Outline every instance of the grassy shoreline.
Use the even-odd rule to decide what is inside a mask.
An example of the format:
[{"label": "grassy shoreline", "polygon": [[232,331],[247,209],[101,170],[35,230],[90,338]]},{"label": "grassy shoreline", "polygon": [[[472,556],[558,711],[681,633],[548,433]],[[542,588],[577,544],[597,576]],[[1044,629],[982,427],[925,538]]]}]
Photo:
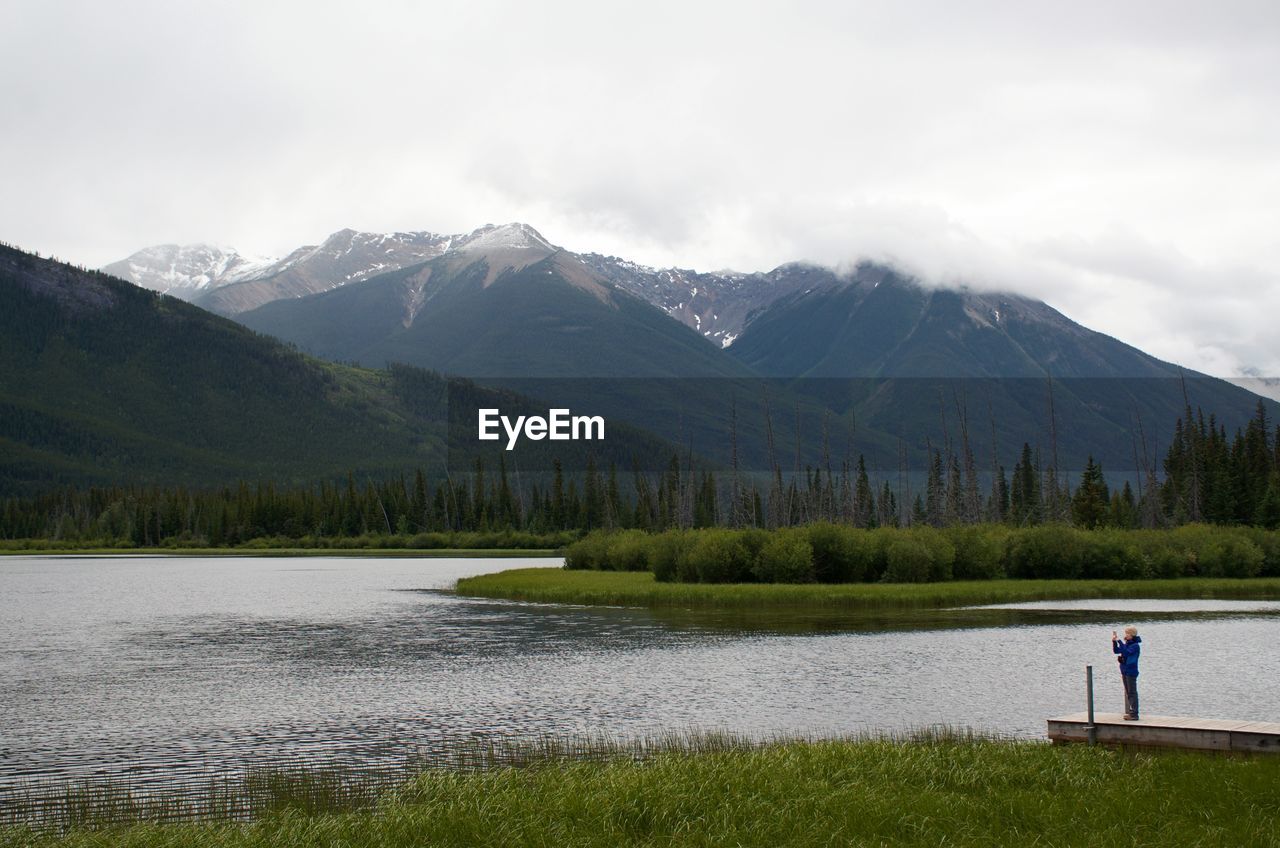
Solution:
[{"label": "grassy shoreline", "polygon": [[1000,580],[897,584],[713,584],[656,582],[651,572],[578,571],[543,567],[516,569],[460,579],[456,588],[459,595],[558,604],[646,607],[741,608],[808,608],[862,610],[902,608],[931,608],[1045,600],[1108,598],[1169,598],[1280,599],[1280,578],[1187,578],[1140,580]]},{"label": "grassy shoreline", "polygon": [[546,558],[563,556],[562,551],[555,549],[472,548],[407,549],[403,548],[154,548],[91,548],[0,549],[0,557],[35,556],[151,556],[178,557],[323,557],[438,558],[442,557],[465,558]]},{"label": "grassy shoreline", "polygon": [[874,740],[797,741],[628,755],[625,751],[602,759],[548,758],[521,766],[471,770],[430,768],[360,809],[326,809],[284,802],[250,823],[211,821],[181,824],[82,825],[63,833],[0,826],[0,848],[23,846],[258,846],[563,845],[586,846],[695,845],[788,846],[863,844],[983,846],[1025,844],[1065,846],[1111,844],[1280,846],[1280,805],[1273,789],[1280,781],[1280,757],[1228,758],[1188,752],[1137,752],[943,736],[912,741]]}]

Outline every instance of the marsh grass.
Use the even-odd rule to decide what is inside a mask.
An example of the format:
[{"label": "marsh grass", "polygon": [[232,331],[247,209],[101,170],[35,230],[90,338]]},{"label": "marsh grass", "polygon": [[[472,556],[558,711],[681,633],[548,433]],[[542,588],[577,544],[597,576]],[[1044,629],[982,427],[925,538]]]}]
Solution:
[{"label": "marsh grass", "polygon": [[0,827],[0,846],[191,846],[632,845],[1048,845],[1280,846],[1280,757],[1239,758],[1186,752],[1130,752],[993,739],[942,729],[892,738],[755,742],[732,736],[677,736],[635,744],[604,740],[478,741],[458,751],[466,768],[428,767],[384,793],[371,805],[315,809],[290,803],[267,811],[250,822],[141,823],[55,829]]},{"label": "marsh grass", "polygon": [[308,815],[345,812],[372,807],[387,794],[425,772],[440,771],[457,774],[478,773],[500,768],[527,768],[555,763],[642,760],[664,753],[703,754],[745,749],[762,743],[736,734],[672,732],[638,739],[621,739],[600,735],[520,737],[478,735],[430,749],[422,749],[396,762],[373,765],[298,761],[266,767],[256,766],[202,779],[133,783],[121,778],[30,781],[0,789],[0,826],[24,825],[43,830],[93,829],[142,822],[176,822],[197,820],[246,821],[285,811]]},{"label": "marsh grass", "polygon": [[934,583],[874,584],[718,584],[658,582],[649,572],[575,571],[550,567],[515,569],[458,580],[457,592],[462,595],[545,603],[647,607],[722,608],[807,607],[852,610],[935,608],[1035,601],[1104,598],[1159,598],[1280,599],[1280,578],[1187,578],[1140,580],[987,580]]},{"label": "marsh grass", "polygon": [[406,768],[378,769],[316,765],[293,765],[280,767],[252,768],[230,775],[138,786],[122,779],[98,778],[69,781],[33,781],[0,790],[0,826],[25,825],[40,830],[99,829],[107,826],[145,822],[176,822],[198,820],[245,821],[288,809],[310,814],[342,812],[371,806],[384,794],[416,772]]}]

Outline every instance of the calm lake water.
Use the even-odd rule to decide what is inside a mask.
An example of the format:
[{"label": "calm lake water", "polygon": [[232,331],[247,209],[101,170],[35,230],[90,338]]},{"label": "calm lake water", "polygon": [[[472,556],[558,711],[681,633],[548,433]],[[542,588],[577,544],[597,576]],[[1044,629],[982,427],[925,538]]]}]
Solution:
[{"label": "calm lake water", "polygon": [[715,729],[758,735],[887,732],[947,724],[1024,737],[1042,737],[1048,716],[1083,709],[1083,668],[1094,664],[1101,711],[1121,711],[1121,689],[1108,642],[1110,631],[1137,622],[1144,638],[1141,690],[1143,713],[1280,720],[1280,602],[1088,601],[1015,605],[899,616],[806,619],[538,605],[465,599],[449,592],[457,577],[517,567],[560,564],[555,560],[312,558],[0,558],[0,785],[34,779],[120,774],[136,779],[212,772],[293,757],[364,761],[399,756],[481,734],[602,734],[629,738],[674,730]]}]

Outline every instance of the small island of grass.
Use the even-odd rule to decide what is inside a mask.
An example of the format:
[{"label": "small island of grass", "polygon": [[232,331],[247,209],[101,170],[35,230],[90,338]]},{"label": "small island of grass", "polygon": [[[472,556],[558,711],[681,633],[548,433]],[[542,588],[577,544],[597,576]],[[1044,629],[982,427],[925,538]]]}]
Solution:
[{"label": "small island of grass", "polygon": [[456,590],[464,595],[548,603],[649,607],[721,608],[800,607],[854,611],[899,608],[934,608],[1034,601],[1103,598],[1280,598],[1280,539],[1274,531],[1192,525],[1167,531],[1087,531],[1059,525],[1017,529],[1000,526],[884,528],[869,530],[820,523],[796,528],[675,530],[653,535],[634,530],[594,532],[567,547],[565,569],[526,568],[461,579]]},{"label": "small island of grass", "polygon": [[812,607],[855,611],[900,608],[932,608],[1018,602],[1099,598],[1169,598],[1280,599],[1280,578],[1188,578],[1141,580],[994,580],[909,584],[718,584],[657,582],[649,572],[575,571],[549,567],[513,569],[458,580],[457,591],[460,595],[541,603],[666,608],[778,608]]}]

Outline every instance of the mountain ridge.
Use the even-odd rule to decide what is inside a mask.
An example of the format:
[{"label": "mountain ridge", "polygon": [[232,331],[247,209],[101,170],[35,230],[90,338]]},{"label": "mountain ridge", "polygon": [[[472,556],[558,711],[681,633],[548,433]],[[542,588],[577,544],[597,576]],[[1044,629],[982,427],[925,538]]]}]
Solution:
[{"label": "mountain ridge", "polygon": [[[460,470],[472,467],[477,448],[450,436],[468,430],[450,419],[453,399],[466,397],[470,403],[538,408],[536,401],[398,363],[385,369],[360,369],[314,359],[283,343],[193,305],[112,277],[0,245],[0,381],[0,497],[66,485],[223,485],[250,479],[288,485],[343,478],[390,477],[416,467],[447,471],[451,458]],[[622,422],[610,423],[610,442],[601,448],[598,459],[622,463],[637,455],[656,465],[677,448]]]},{"label": "mountain ridge", "polygon": [[[1008,422],[991,441],[1036,440],[1044,425],[1046,379],[1058,383],[1064,452],[1082,463],[1091,450],[1113,465],[1129,459],[1132,421],[1163,431],[1185,409],[1179,380],[1193,381],[1195,402],[1231,421],[1248,419],[1257,395],[1147,355],[1134,347],[1080,325],[1041,301],[1011,293],[929,287],[890,267],[865,262],[844,273],[809,263],[789,263],[764,274],[702,274],[654,269],[599,254],[575,254],[542,240],[516,249],[503,245],[447,252],[434,260],[314,296],[275,302],[237,316],[252,329],[288,340],[319,357],[374,365],[397,361],[533,391],[528,378],[557,379],[566,398],[609,398],[609,411],[676,442],[693,430],[715,443],[732,411],[707,399],[719,395],[753,398],[756,418],[767,395],[790,407],[806,398],[844,417],[883,452],[910,421],[907,450],[917,452],[951,437],[939,425],[939,393],[975,391],[974,399]],[[919,379],[962,381],[922,391]],[[724,444],[701,450],[724,461]],[[580,378],[597,378],[590,388],[565,383]],[[679,386],[651,378],[686,380]]]},{"label": "mountain ridge", "polygon": [[452,250],[462,251],[497,247],[520,248],[553,246],[528,224],[514,223],[502,225],[487,225],[463,234],[438,234],[427,231],[377,233],[345,228],[334,232],[317,244],[300,246],[281,258],[244,256],[233,248],[204,243],[159,245],[144,248],[119,261],[104,266],[101,270],[139,286],[187,300],[219,314],[233,315],[279,299],[304,296],[336,288],[437,257]]}]

